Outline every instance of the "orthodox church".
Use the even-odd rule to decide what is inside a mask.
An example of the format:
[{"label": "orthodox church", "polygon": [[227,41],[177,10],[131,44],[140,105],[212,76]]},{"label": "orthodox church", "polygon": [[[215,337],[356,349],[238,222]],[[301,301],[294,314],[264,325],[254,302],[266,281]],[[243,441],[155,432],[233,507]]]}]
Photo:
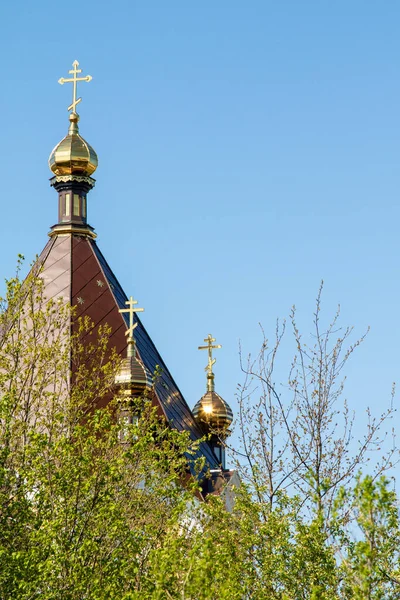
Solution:
[{"label": "orthodox church", "polygon": [[[212,476],[204,479],[203,489],[204,497],[208,493],[217,493],[224,483],[232,478],[233,472],[226,469],[223,442],[229,433],[229,427],[233,419],[231,408],[215,391],[212,351],[220,347],[210,334],[205,340],[206,344],[198,348],[208,350],[207,381],[206,392],[191,410],[138,316],[143,309],[137,308],[137,301],[128,298],[96,242],[97,235],[87,219],[89,193],[95,186],[93,175],[98,165],[98,158],[95,151],[79,132],[79,116],[76,109],[81,99],[77,97],[77,82],[90,81],[92,76],[83,76],[76,60],[69,71],[70,77],[60,79],[59,84],[72,83],[73,100],[69,108],[69,126],[67,135],[58,143],[50,154],[49,165],[53,175],[49,182],[58,196],[58,222],[50,228],[48,241],[39,258],[41,264],[46,298],[61,297],[74,306],[78,317],[88,315],[96,327],[107,323],[111,328],[110,347],[115,347],[123,359],[121,368],[116,378],[116,385],[128,396],[139,396],[151,388],[153,401],[170,426],[182,431],[189,431],[192,440],[197,440],[207,435],[207,440],[200,443],[199,452],[205,459],[206,468]],[[158,375],[153,386],[153,376],[156,371]]]}]

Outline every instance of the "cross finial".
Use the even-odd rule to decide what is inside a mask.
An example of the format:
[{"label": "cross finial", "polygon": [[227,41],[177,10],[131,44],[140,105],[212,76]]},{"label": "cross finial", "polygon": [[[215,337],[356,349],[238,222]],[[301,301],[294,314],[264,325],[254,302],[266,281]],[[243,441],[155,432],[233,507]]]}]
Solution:
[{"label": "cross finial", "polygon": [[62,84],[71,82],[73,85],[73,99],[72,103],[67,110],[76,113],[76,107],[79,102],[81,102],[82,98],[77,98],[77,82],[80,81],[90,82],[92,80],[92,76],[88,75],[83,77],[78,77],[76,76],[82,72],[82,70],[78,68],[80,63],[76,60],[72,63],[73,69],[68,71],[74,76],[70,78],[60,78],[57,83]]},{"label": "cross finial", "polygon": [[125,303],[129,308],[119,310],[120,313],[129,313],[129,327],[125,334],[128,336],[128,351],[130,347],[134,347],[134,343],[133,332],[138,324],[134,322],[134,314],[138,312],[143,312],[145,308],[135,308],[139,301],[134,300],[132,296]]},{"label": "cross finial", "polygon": [[208,387],[209,391],[213,391],[213,384],[214,376],[212,368],[215,363],[216,363],[216,359],[212,357],[212,349],[220,349],[222,346],[219,344],[212,345],[217,340],[210,335],[212,334],[208,334],[207,338],[203,339],[208,345],[198,347],[199,350],[208,350],[208,363],[204,370],[207,372]]}]

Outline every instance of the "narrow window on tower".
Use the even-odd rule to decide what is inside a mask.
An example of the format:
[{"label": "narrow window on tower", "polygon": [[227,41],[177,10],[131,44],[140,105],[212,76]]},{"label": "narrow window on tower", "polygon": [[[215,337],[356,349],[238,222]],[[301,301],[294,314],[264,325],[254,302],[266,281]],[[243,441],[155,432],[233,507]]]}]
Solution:
[{"label": "narrow window on tower", "polygon": [[71,210],[70,206],[71,204],[70,199],[70,195],[68,192],[65,196],[65,216],[70,216],[70,210]]},{"label": "narrow window on tower", "polygon": [[215,447],[214,445],[214,452],[217,458],[220,463],[222,462],[222,456],[221,447],[220,445],[216,445]]},{"label": "narrow window on tower", "polygon": [[73,197],[73,214],[77,216],[79,216],[80,212],[80,198],[78,194],[74,194]]},{"label": "narrow window on tower", "polygon": [[83,218],[86,218],[86,196],[82,196],[82,214]]}]

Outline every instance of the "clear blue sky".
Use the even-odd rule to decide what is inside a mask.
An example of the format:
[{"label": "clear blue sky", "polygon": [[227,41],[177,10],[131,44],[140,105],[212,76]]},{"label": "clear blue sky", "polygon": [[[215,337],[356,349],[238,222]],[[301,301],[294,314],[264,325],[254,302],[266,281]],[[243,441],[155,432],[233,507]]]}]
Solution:
[{"label": "clear blue sky", "polygon": [[[361,335],[369,324],[372,332],[349,366],[347,392],[350,405],[362,412],[368,403],[377,411],[389,402],[391,382],[399,378],[400,136],[400,4],[396,2],[351,1],[221,0],[217,2],[88,0],[77,4],[24,1],[0,3],[1,89],[1,274],[8,277],[13,271],[16,254],[21,251],[30,261],[46,244],[48,228],[57,221],[56,193],[48,186],[47,158],[52,148],[66,133],[70,90],[57,84],[75,58],[94,81],[80,86],[81,133],[99,153],[97,185],[89,197],[89,222],[97,229],[99,245],[128,295],[134,295],[145,308],[143,320],[191,407],[203,393],[205,356],[196,347],[210,331],[222,345],[216,367],[216,390],[235,407],[234,394],[239,379],[238,342],[241,338],[245,349],[255,351],[260,343],[258,323],[272,336],[276,317],[286,317],[293,303],[298,307],[300,325],[307,332],[320,279],[325,279],[324,301],[327,318],[340,301],[344,324],[354,324]],[[285,375],[289,357],[284,356],[282,370]]]}]

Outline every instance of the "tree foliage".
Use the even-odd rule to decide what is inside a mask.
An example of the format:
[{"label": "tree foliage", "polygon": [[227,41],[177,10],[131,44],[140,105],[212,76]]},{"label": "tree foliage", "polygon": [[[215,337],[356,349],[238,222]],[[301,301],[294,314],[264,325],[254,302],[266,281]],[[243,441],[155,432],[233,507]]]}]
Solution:
[{"label": "tree foliage", "polygon": [[95,331],[88,318],[76,323],[74,335],[69,335],[74,312],[62,302],[45,300],[40,274],[33,272],[22,284],[18,277],[7,282],[7,292],[0,318],[0,597],[64,599],[121,597],[141,588],[142,575],[153,547],[157,547],[169,529],[179,522],[180,516],[193,501],[192,484],[181,485],[187,478],[187,457],[192,451],[192,445],[187,435],[171,429],[158,416],[150,401],[141,399],[138,420],[130,426],[116,419],[122,399],[115,395],[105,409],[98,408],[101,398],[111,398],[118,359],[108,347],[109,330],[106,326]]},{"label": "tree foliage", "polygon": [[[190,473],[204,471],[204,465],[194,463],[196,447],[186,433],[179,433],[160,418],[149,398],[136,398],[134,407],[115,392],[114,379],[120,361],[108,344],[109,327],[95,329],[89,319],[75,320],[73,310],[61,301],[45,299],[39,271],[33,270],[23,283],[18,276],[7,282],[6,297],[1,301],[0,318],[0,599],[103,600],[107,599],[140,600],[321,600],[400,599],[399,531],[398,501],[389,479],[379,477],[393,459],[393,452],[384,457],[374,475],[357,474],[390,412],[370,422],[364,439],[354,453],[351,444],[352,417],[345,404],[340,405],[343,368],[359,342],[347,345],[350,329],[336,336],[338,314],[325,333],[320,328],[320,295],[317,300],[315,346],[306,346],[291,315],[297,356],[292,365],[285,399],[277,393],[273,378],[282,332],[278,330],[275,344],[270,352],[265,339],[257,361],[250,360],[245,369],[247,378],[242,387],[239,421],[243,445],[240,466],[243,482],[236,491],[232,511],[226,511],[223,493],[201,502],[199,482]],[[129,409],[138,417],[130,425],[117,419]],[[261,395],[250,394],[256,380]]]}]

